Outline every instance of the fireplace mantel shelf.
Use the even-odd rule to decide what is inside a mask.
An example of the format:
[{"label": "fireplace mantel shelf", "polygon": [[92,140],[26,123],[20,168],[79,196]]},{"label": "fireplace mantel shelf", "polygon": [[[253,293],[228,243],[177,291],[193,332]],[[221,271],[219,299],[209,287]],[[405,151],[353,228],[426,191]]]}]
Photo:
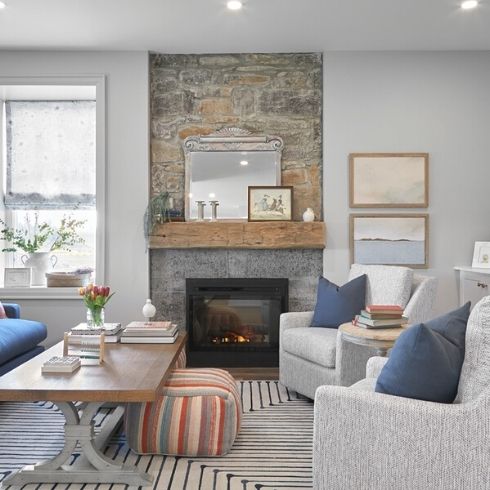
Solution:
[{"label": "fireplace mantel shelf", "polygon": [[171,222],[157,225],[149,241],[150,248],[155,249],[209,248],[235,249],[325,249],[326,237],[326,228],[324,222],[297,222],[293,221],[273,222],[224,221],[209,221]]}]

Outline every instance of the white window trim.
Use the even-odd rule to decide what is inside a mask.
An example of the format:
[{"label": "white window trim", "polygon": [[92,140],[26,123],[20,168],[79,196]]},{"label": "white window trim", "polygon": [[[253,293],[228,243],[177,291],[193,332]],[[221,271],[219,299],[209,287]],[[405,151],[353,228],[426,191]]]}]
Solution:
[{"label": "white window trim", "polygon": [[[101,74],[93,75],[27,76],[10,77],[0,76],[0,85],[87,85],[96,87],[96,212],[97,216],[96,243],[96,279],[98,283],[106,284],[106,271],[105,267],[106,259],[106,230],[105,226],[106,212],[106,188],[107,163],[106,140],[106,76]],[[73,299],[78,295],[76,288],[60,288],[32,287],[30,288],[0,288],[0,296],[4,299],[40,299],[44,298]]]}]

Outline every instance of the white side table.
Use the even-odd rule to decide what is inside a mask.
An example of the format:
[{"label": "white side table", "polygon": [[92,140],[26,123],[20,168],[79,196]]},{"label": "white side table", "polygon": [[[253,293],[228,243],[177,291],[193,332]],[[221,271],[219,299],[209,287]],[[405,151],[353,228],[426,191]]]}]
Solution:
[{"label": "white side table", "polygon": [[472,307],[481,299],[485,296],[490,295],[490,269],[474,268],[470,266],[458,266],[453,268],[459,272],[459,302],[461,306],[470,300]]}]

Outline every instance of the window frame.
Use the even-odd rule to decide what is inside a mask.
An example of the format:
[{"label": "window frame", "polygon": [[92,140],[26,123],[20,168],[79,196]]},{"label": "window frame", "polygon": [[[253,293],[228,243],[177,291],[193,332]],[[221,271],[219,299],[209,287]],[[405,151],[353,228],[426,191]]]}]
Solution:
[{"label": "window frame", "polygon": [[[106,211],[106,184],[107,164],[106,141],[106,76],[102,74],[97,75],[29,76],[20,76],[16,77],[0,76],[0,85],[53,86],[94,86],[96,90],[96,208],[96,247],[95,251],[96,277],[97,282],[106,283],[106,233],[105,229]],[[38,298],[41,290],[45,288],[47,293],[56,288],[31,287],[23,291],[16,290],[11,293],[4,289],[3,297],[7,299],[11,297],[19,298],[22,296],[31,298],[31,294],[26,294],[28,290],[35,290]],[[64,294],[59,291],[52,291],[53,295],[62,298],[73,299],[73,294]],[[0,142],[0,149],[4,148]],[[67,290],[72,288],[61,288]]]}]

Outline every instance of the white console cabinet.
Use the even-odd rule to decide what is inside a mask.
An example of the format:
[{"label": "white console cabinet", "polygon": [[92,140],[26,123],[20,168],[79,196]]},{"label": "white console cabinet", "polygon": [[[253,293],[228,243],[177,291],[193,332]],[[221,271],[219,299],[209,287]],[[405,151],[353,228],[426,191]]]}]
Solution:
[{"label": "white console cabinet", "polygon": [[459,272],[459,299],[460,305],[464,305],[467,301],[471,301],[471,305],[472,307],[481,299],[485,296],[490,295],[490,269],[473,268],[469,266],[460,266],[453,268]]}]

